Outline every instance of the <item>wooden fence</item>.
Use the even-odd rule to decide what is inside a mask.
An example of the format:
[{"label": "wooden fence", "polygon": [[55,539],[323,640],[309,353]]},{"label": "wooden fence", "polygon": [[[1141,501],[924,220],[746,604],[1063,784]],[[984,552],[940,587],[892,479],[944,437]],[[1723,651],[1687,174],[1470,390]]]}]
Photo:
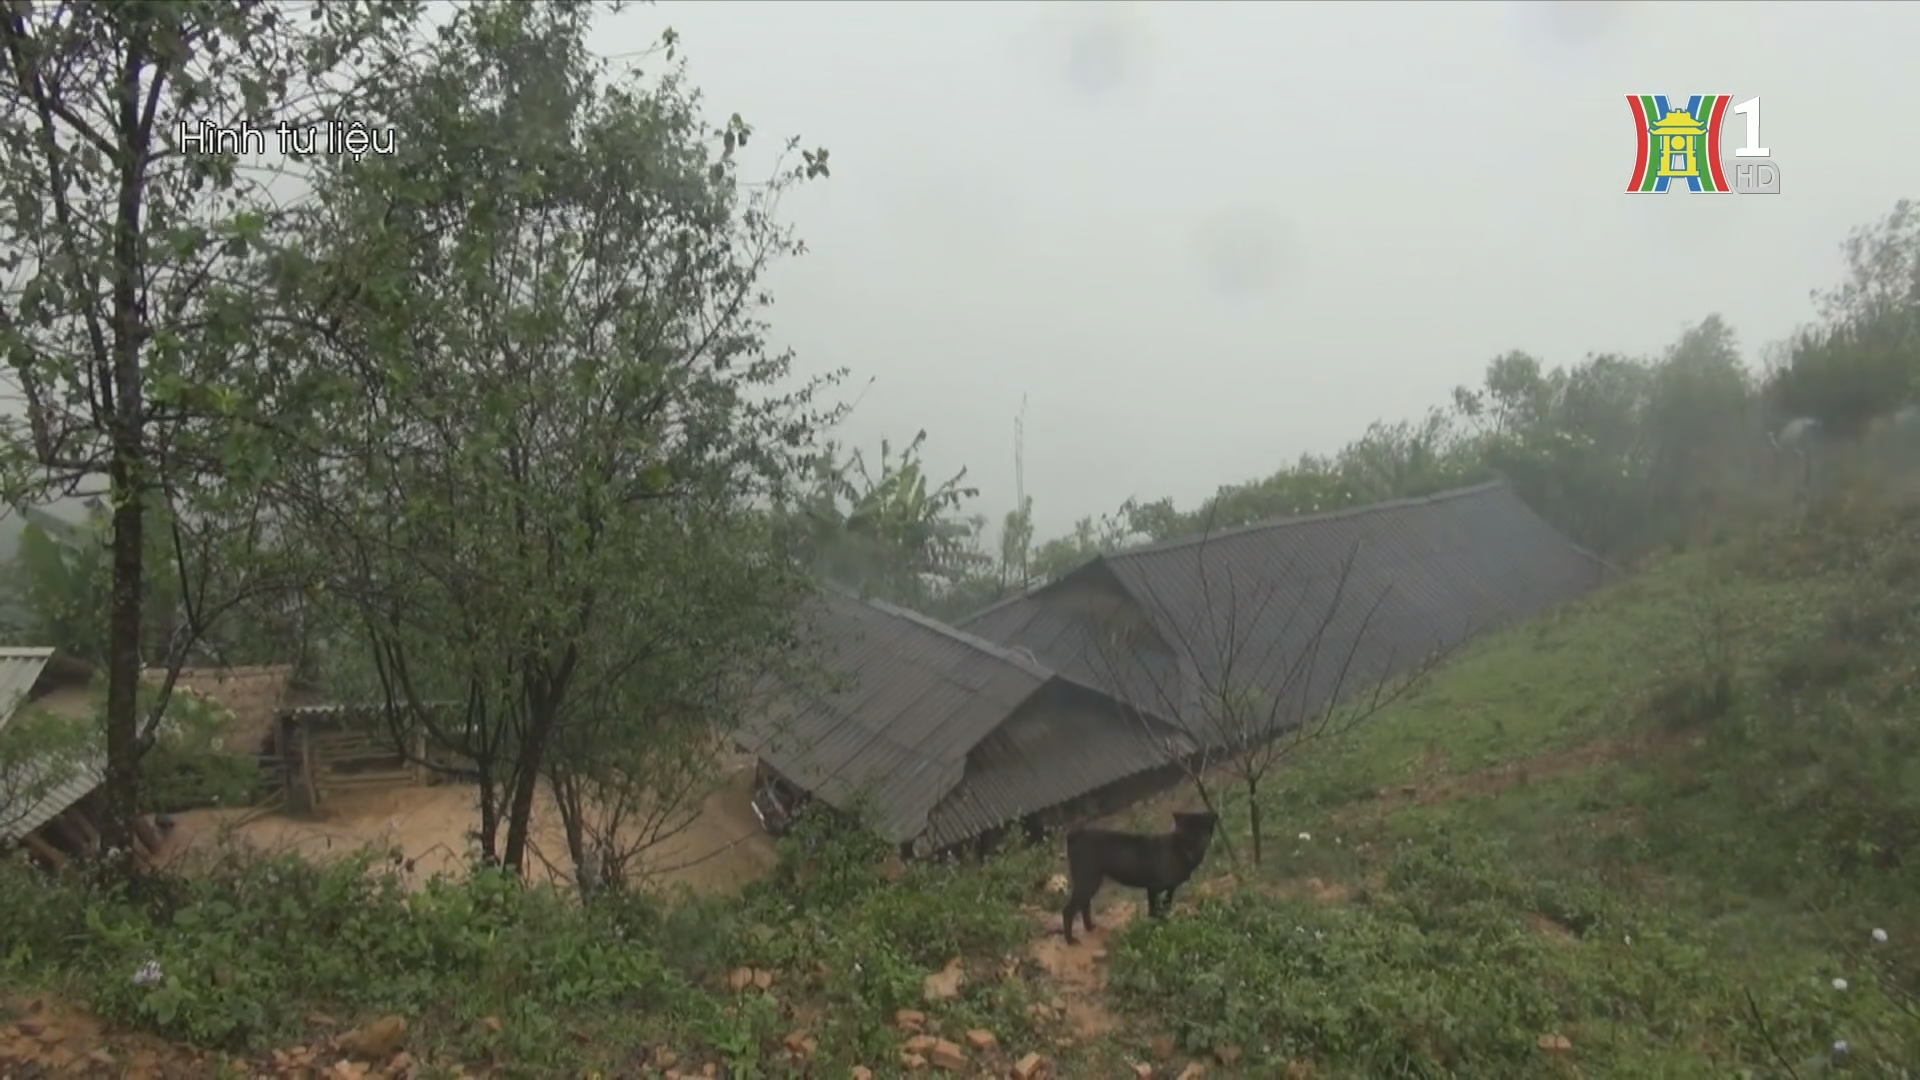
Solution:
[{"label": "wooden fence", "polygon": [[403,753],[381,707],[364,705],[320,705],[283,709],[276,719],[277,775],[287,810],[295,814],[317,814],[328,800],[359,792],[435,783],[442,774],[421,764],[429,756],[423,732],[409,734]]}]

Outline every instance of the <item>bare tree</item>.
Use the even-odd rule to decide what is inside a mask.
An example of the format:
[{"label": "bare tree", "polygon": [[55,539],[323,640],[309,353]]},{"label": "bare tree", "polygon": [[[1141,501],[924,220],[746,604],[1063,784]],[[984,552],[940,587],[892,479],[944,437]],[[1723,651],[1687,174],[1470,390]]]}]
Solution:
[{"label": "bare tree", "polygon": [[1174,740],[1161,739],[1167,760],[1185,770],[1208,809],[1218,811],[1213,777],[1238,787],[1247,802],[1255,866],[1263,861],[1264,835],[1260,788],[1276,768],[1310,743],[1346,736],[1416,687],[1468,633],[1437,635],[1432,647],[1409,655],[1386,639],[1377,621],[1393,585],[1363,586],[1354,576],[1363,548],[1358,542],[1325,574],[1293,560],[1280,572],[1253,572],[1215,554],[1211,541],[1196,544],[1189,588],[1167,589],[1145,581],[1128,583],[1146,610],[1134,619],[1106,617],[1094,639],[1096,672],[1133,716],[1157,731],[1156,718],[1185,730],[1197,751]]}]

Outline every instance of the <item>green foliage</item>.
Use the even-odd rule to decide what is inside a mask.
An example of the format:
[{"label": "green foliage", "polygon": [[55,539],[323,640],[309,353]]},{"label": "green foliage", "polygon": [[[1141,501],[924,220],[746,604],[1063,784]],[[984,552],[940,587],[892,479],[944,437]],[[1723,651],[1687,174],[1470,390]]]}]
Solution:
[{"label": "green foliage", "polygon": [[813,461],[808,486],[780,513],[791,531],[798,558],[818,576],[853,588],[867,595],[923,610],[938,607],[949,592],[983,576],[994,561],[977,547],[985,520],[965,513],[966,504],[978,496],[978,489],[965,484],[966,469],[930,487],[921,455],[928,433],[921,431],[895,455],[890,441],[882,439],[877,472],[858,449],[841,458],[839,446],[829,443]]},{"label": "green foliage", "polygon": [[[637,1042],[675,1046],[685,1058],[720,1060],[741,1076],[769,1065],[791,1027],[778,1002],[800,1000],[824,1011],[814,1029],[826,1061],[887,1061],[898,1051],[893,1010],[922,1006],[922,978],[957,958],[968,962],[971,977],[962,997],[948,1008],[957,1024],[985,1024],[1010,1039],[1025,1035],[1027,992],[1002,970],[1002,960],[1029,931],[1020,909],[1043,870],[1030,854],[983,866],[889,865],[868,833],[824,825],[784,843],[787,866],[821,868],[732,898],[606,893],[581,908],[551,889],[529,887],[493,870],[410,888],[374,851],[320,868],[293,856],[230,858],[192,879],[167,879],[136,902],[120,892],[45,876],[18,860],[0,861],[0,975],[74,978],[104,1016],[203,1045],[257,1049],[298,1037],[314,1009],[347,1019],[391,1012],[411,1019],[410,1047],[418,1057],[510,1061],[538,1070],[611,1067]],[[742,963],[778,971],[777,998],[725,990],[725,974]]]},{"label": "green foliage", "polygon": [[1798,335],[1786,366],[1773,373],[1768,389],[1773,408],[1784,417],[1810,417],[1819,421],[1824,431],[1842,440],[1858,440],[1875,418],[1886,416],[1914,402],[1920,390],[1920,205],[1902,199],[1887,216],[1853,232],[1843,246],[1849,269],[1846,281],[1822,297],[1823,323]]},{"label": "green foliage", "polygon": [[[16,4],[0,27],[6,77],[0,84],[0,299],[0,352],[19,383],[25,409],[0,423],[0,497],[11,507],[38,505],[87,478],[105,476],[113,549],[104,650],[92,617],[64,628],[73,646],[104,657],[109,666],[106,829],[123,851],[137,800],[139,743],[136,695],[142,652],[178,661],[239,605],[285,589],[287,582],[254,559],[268,534],[260,490],[315,419],[298,382],[268,357],[285,326],[261,277],[268,241],[285,222],[270,171],[243,167],[239,145],[192,153],[179,139],[186,130],[300,128],[359,112],[351,87],[381,81],[421,9],[414,3],[331,3],[300,19],[278,5],[211,3],[90,7],[45,3]],[[149,590],[172,577],[172,599],[150,627]],[[102,72],[118,72],[114,92],[103,92]],[[68,600],[93,578],[68,581]]]},{"label": "green foliage", "polygon": [[29,520],[22,533],[20,547],[10,567],[5,587],[24,612],[24,624],[15,629],[21,642],[52,646],[63,654],[96,663],[105,658],[107,637],[106,596],[109,580],[105,547],[100,541],[105,531],[104,515],[95,510],[87,525],[76,529],[62,529],[63,523],[46,519]]},{"label": "green foliage", "polygon": [[[205,1045],[240,1047],[290,1036],[313,1008],[401,1013],[472,1028],[489,1012],[507,1023],[497,1041],[480,1034],[468,1038],[563,1063],[568,1039],[558,1038],[558,1018],[583,1011],[634,1010],[667,1021],[687,1006],[689,985],[645,946],[607,948],[616,928],[591,913],[583,915],[550,891],[525,889],[490,871],[464,881],[439,880],[411,894],[397,878],[374,869],[372,853],[321,869],[291,857],[229,863],[205,876],[173,882],[170,896],[138,905],[112,892],[87,892],[54,906],[46,901],[83,886],[54,883],[12,862],[0,869],[0,906],[9,916],[0,951],[16,965],[66,965],[94,973],[92,1003],[105,1015]],[[135,977],[149,963],[158,970],[157,984]]]},{"label": "green foliage", "polygon": [[[176,693],[166,709],[166,718],[141,764],[145,781],[142,790],[143,809],[152,812],[171,812],[209,806],[242,807],[255,803],[262,781],[260,761],[245,748],[229,746],[226,740],[232,728],[232,717],[223,708],[196,696]],[[149,683],[142,686],[144,700],[156,696],[159,688]],[[142,712],[151,712],[152,704],[146,704]]]},{"label": "green foliage", "polygon": [[[486,853],[521,867],[536,776],[564,781],[579,862],[584,788],[658,780],[692,741],[708,746],[741,718],[755,676],[783,665],[794,641],[789,622],[808,585],[787,559],[760,507],[784,494],[811,456],[813,435],[833,414],[811,403],[832,376],[786,387],[791,357],[765,349],[761,276],[771,261],[801,247],[770,215],[780,194],[820,171],[814,164],[785,165],[764,185],[745,180],[731,151],[752,133],[739,119],[712,131],[678,68],[650,80],[590,56],[590,6],[493,4],[459,8],[405,73],[377,90],[363,115],[397,131],[397,154],[320,164],[298,243],[279,253],[277,285],[312,334],[290,361],[327,387],[325,447],[297,461],[298,476],[280,491],[330,603],[321,614],[336,637],[365,644],[378,694],[407,726],[419,722],[433,747],[473,762],[483,785],[481,840]],[[429,701],[459,703],[451,721],[425,715]]]}]

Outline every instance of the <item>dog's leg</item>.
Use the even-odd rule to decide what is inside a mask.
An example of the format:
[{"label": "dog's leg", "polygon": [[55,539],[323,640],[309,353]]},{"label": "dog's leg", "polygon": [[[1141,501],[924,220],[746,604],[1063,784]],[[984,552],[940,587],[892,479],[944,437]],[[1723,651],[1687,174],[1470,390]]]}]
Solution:
[{"label": "dog's leg", "polygon": [[1091,915],[1091,906],[1094,895],[1098,889],[1097,883],[1092,891],[1085,891],[1077,887],[1072,892],[1062,913],[1065,940],[1069,944],[1074,944],[1073,921],[1076,912],[1080,915],[1085,929],[1091,933],[1095,928]]}]

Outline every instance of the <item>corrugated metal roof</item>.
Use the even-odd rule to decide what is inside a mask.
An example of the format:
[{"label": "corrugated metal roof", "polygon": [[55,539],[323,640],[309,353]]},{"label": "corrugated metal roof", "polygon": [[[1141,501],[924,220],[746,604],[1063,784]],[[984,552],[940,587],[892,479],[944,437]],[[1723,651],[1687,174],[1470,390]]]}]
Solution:
[{"label": "corrugated metal roof", "polygon": [[28,696],[55,650],[49,647],[0,647],[0,728],[4,728],[19,706]]},{"label": "corrugated metal roof", "polygon": [[[90,757],[74,764],[65,779],[40,795],[30,807],[0,807],[0,841],[10,841],[30,833],[87,795],[103,781],[104,761]],[[55,650],[47,647],[0,647],[0,728],[4,728],[25,702]],[[47,768],[29,771],[9,786],[18,791],[30,791],[47,780]]]},{"label": "corrugated metal roof", "polygon": [[[1337,682],[1343,692],[1363,689],[1410,668],[1436,648],[1447,648],[1496,625],[1536,614],[1601,584],[1608,570],[1603,562],[1572,544],[1499,481],[1428,496],[1263,523],[1128,550],[1096,559],[1052,584],[986,609],[960,625],[1005,645],[1025,645],[1045,664],[1086,673],[1118,697],[1163,709],[1176,700],[1190,730],[1204,743],[1218,740],[1202,728],[1197,699],[1228,684],[1261,688],[1281,704],[1281,722],[1322,705]],[[1067,599],[1073,586],[1101,578],[1117,583],[1179,660],[1180,678],[1159,664],[1121,673],[1112,647],[1100,650],[1094,622]],[[1341,591],[1341,564],[1351,553],[1354,565]]]},{"label": "corrugated metal roof", "polygon": [[[105,781],[104,757],[90,757],[77,762],[68,770],[65,779],[45,791],[31,806],[19,813],[8,807],[0,815],[0,841],[11,841],[30,834],[87,796]],[[44,775],[33,775],[22,779],[18,790],[30,790],[43,783]]]},{"label": "corrugated metal roof", "polygon": [[821,595],[811,621],[825,644],[827,670],[850,678],[850,685],[812,694],[789,693],[741,733],[740,742],[780,772],[832,804],[849,810],[863,792],[874,798],[881,833],[896,842],[910,839],[925,830],[927,813],[961,778],[967,753],[1054,675],[1027,657],[904,609],[831,591]]},{"label": "corrugated metal roof", "polygon": [[933,850],[943,849],[1029,814],[1062,804],[1143,772],[1180,760],[1193,750],[1191,742],[1173,731],[1149,731],[1149,721],[1121,721],[1104,728],[1096,739],[1064,734],[1018,752],[995,753],[987,763],[976,760],[947,796],[930,812],[927,836]]}]

